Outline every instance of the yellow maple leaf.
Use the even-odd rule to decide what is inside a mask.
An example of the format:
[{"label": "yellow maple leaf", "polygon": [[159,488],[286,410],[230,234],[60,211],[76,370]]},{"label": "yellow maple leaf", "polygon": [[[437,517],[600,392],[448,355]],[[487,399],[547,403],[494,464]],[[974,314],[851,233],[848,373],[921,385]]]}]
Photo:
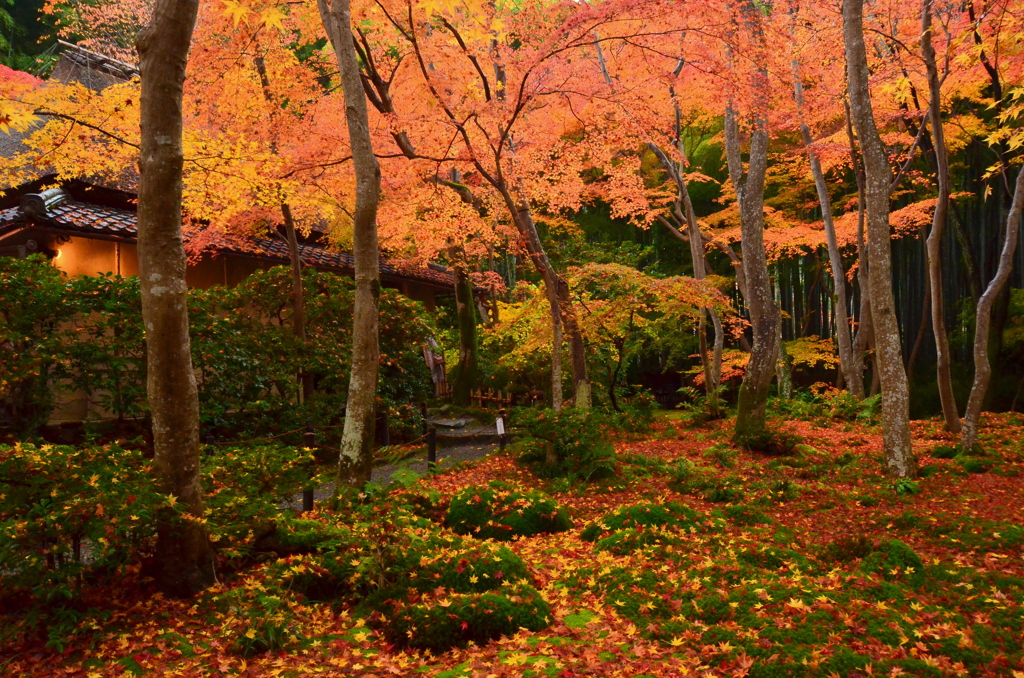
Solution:
[{"label": "yellow maple leaf", "polygon": [[270,7],[261,14],[261,22],[266,26],[276,28],[280,30],[285,30],[282,21],[288,16],[282,12],[278,7]]},{"label": "yellow maple leaf", "polygon": [[223,0],[224,4],[224,14],[232,19],[235,26],[241,21],[245,21],[248,25],[248,16],[251,11],[248,5],[243,4],[235,0]]}]

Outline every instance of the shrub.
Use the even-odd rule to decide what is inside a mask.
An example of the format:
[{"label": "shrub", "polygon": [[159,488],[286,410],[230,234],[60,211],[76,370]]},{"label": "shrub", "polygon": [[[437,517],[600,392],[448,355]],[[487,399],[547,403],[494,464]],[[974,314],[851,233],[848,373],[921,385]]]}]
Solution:
[{"label": "shrub", "polygon": [[355,532],[323,553],[312,557],[290,559],[282,563],[280,575],[286,586],[314,600],[324,601],[345,598],[372,606],[378,601],[403,598],[410,590],[426,592],[441,588],[460,593],[480,592],[497,589],[504,583],[529,579],[529,572],[524,561],[514,552],[505,546],[434,533],[408,530],[392,542],[376,543]]},{"label": "shrub", "polygon": [[[279,267],[250,275],[238,287],[189,290],[189,314],[193,365],[196,369],[202,420],[206,431],[221,437],[247,437],[299,428],[308,420],[322,426],[335,424],[347,394],[353,284],[348,278],[307,268],[303,274],[306,305],[307,343],[298,342],[290,323],[292,282],[290,268]],[[31,434],[47,421],[55,403],[55,392],[86,393],[90,400],[122,419],[145,414],[146,364],[138,277],[124,278],[108,275],[67,279],[45,259],[2,257],[0,265],[0,344],[11,349],[0,363],[0,418],[15,423],[19,435]],[[411,415],[410,406],[431,394],[429,374],[419,348],[434,331],[423,306],[389,289],[381,293],[380,407],[389,407],[396,429],[418,430],[419,420]],[[316,382],[316,394],[301,405],[295,405],[296,373],[310,374]]]},{"label": "shrub", "polygon": [[[1,595],[27,594],[43,605],[76,598],[93,578],[112,573],[125,566],[137,564],[153,551],[156,515],[160,510],[175,513],[166,496],[158,494],[153,484],[151,465],[140,452],[115,445],[81,447],[20,444],[0,447],[0,477],[4,485],[0,497],[0,589]],[[87,545],[89,558],[83,558],[83,545]]]},{"label": "shrub", "polygon": [[439,653],[455,647],[463,647],[471,642],[483,644],[491,640],[516,633],[521,629],[540,631],[550,623],[550,606],[532,586],[522,584],[502,588],[497,592],[453,595],[442,600],[403,605],[395,611],[385,629],[386,637],[394,644]]},{"label": "shrub", "polygon": [[701,456],[706,459],[713,459],[724,468],[731,468],[736,465],[735,458],[738,453],[727,445],[723,443],[718,443],[703,451]]},{"label": "shrub", "polygon": [[247,539],[250,531],[269,524],[281,513],[280,504],[293,498],[307,486],[319,482],[310,478],[316,462],[312,450],[271,444],[260,445],[213,447],[213,453],[204,459],[202,468],[205,504],[210,514],[211,538],[219,542],[222,549],[240,546],[240,542]]},{"label": "shrub", "polygon": [[299,630],[290,603],[283,592],[265,587],[261,582],[249,578],[241,585],[220,596],[216,602],[227,609],[227,622],[222,626],[220,634],[232,651],[247,657],[271,651],[281,651],[294,645],[304,638]]},{"label": "shrub", "polygon": [[59,270],[49,264],[45,257],[35,255],[26,259],[6,256],[0,258],[0,344],[3,348],[3,358],[0,363],[0,419],[13,425],[18,436],[30,433],[47,422],[54,405],[54,397],[48,380],[65,375],[68,358],[65,349],[65,338],[58,329],[59,323],[68,317],[66,281]]},{"label": "shrub", "polygon": [[523,491],[503,482],[493,481],[486,487],[468,487],[453,497],[445,520],[446,524],[456,532],[480,538],[491,538],[499,540],[509,540],[517,536],[530,536],[541,533],[566,531],[573,526],[567,512],[550,497],[539,491]]},{"label": "shrub", "polygon": [[[545,462],[541,468],[542,474],[549,477],[567,476],[590,481],[609,476],[615,471],[615,451],[606,438],[606,422],[603,416],[594,409],[582,410],[574,408],[566,408],[559,412],[548,409],[516,408],[511,419],[516,427],[523,429],[534,439],[543,443],[531,443],[524,460],[530,462]],[[546,446],[551,446],[554,464],[548,464]]]},{"label": "shrub", "polygon": [[639,527],[619,530],[597,540],[595,544],[596,550],[609,552],[616,555],[625,555],[648,546],[678,543],[680,534],[674,530],[659,526],[647,528]]}]

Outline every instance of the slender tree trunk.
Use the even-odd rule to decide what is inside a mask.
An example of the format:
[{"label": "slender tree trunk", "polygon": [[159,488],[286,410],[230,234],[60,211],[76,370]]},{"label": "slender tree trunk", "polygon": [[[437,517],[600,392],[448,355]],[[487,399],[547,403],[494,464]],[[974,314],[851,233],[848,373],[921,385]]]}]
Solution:
[{"label": "slender tree trunk", "polygon": [[179,517],[170,509],[161,510],[157,518],[158,541],[157,545],[158,583],[171,595],[189,596],[215,583],[214,556],[203,522],[204,513],[200,475],[198,390],[192,366],[187,308],[186,261],[182,237],[182,98],[189,49],[199,7],[198,0],[157,0],[149,25],[140,32],[137,45],[142,83],[140,123],[141,130],[140,175],[138,202],[138,246],[143,316],[146,332],[148,376],[147,391],[152,420],[155,471],[161,491],[176,500],[184,515]]},{"label": "slender tree trunk", "polygon": [[375,412],[379,359],[379,253],[376,218],[380,194],[380,169],[372,148],[367,105],[352,33],[350,0],[317,0],[324,26],[336,53],[344,95],[349,136],[356,177],[356,204],[353,216],[355,275],[356,282],[353,322],[353,351],[345,421],[335,488],[345,485],[360,487],[369,481],[372,462],[372,447],[375,429]]},{"label": "slender tree trunk", "polygon": [[[290,206],[286,201],[281,203],[282,218],[285,226],[285,238],[288,246],[290,263],[292,270],[292,289],[293,313],[291,321],[294,333],[300,345],[305,348],[306,344],[304,294],[302,279],[302,264],[295,225]],[[269,77],[264,58],[258,55],[254,60],[260,79],[264,97],[268,104],[275,105],[270,88]],[[312,396],[313,388],[312,376],[303,371],[299,373],[300,391],[300,401],[305,402]],[[277,155],[278,147],[276,137],[272,137],[270,143],[272,152]]]},{"label": "slender tree trunk", "polygon": [[591,404],[591,390],[587,371],[585,345],[582,333],[572,302],[569,287],[565,280],[556,273],[544,249],[529,207],[524,201],[517,203],[507,186],[497,186],[515,222],[518,232],[523,236],[529,256],[543,279],[552,308],[556,305],[563,332],[568,336],[570,347],[570,356],[573,381],[574,407],[588,409]]},{"label": "slender tree trunk", "polygon": [[844,101],[846,124],[851,160],[857,186],[858,206],[858,219],[856,235],[858,264],[857,281],[860,292],[860,302],[858,312],[858,328],[853,342],[850,380],[847,387],[856,398],[864,398],[864,386],[865,356],[873,329],[870,310],[870,289],[868,283],[869,263],[864,239],[865,223],[865,179],[862,166],[859,160],[848,102]]},{"label": "slender tree trunk", "polygon": [[[302,261],[300,256],[296,229],[290,206],[286,203],[282,203],[281,207],[288,245],[292,277],[292,304],[293,312],[291,320],[293,332],[301,347],[305,350],[307,341],[303,283],[302,276]],[[313,395],[313,375],[302,369],[299,375],[301,393],[303,402],[308,401]]]},{"label": "slender tree trunk", "polygon": [[476,313],[474,307],[473,289],[471,280],[465,269],[465,263],[454,254],[453,261],[459,261],[453,268],[455,281],[456,305],[459,329],[460,349],[453,390],[455,403],[462,406],[470,405],[472,391],[478,384],[479,379]]},{"label": "slender tree trunk", "polygon": [[[854,361],[846,289],[846,279],[842,256],[839,250],[828,188],[819,157],[811,148],[813,141],[810,128],[806,123],[801,122],[800,128],[803,144],[808,154],[809,162],[821,209],[833,282],[833,303],[836,310],[835,327],[841,374],[849,389],[856,394],[853,385],[858,382],[853,373]],[[793,61],[795,88],[797,104],[802,110],[803,102],[803,87],[800,79],[798,61]]]},{"label": "slender tree trunk", "polygon": [[[687,235],[685,236],[663,216],[660,220],[672,234],[689,245],[693,269],[694,278],[701,280],[705,279],[707,274],[705,263],[704,238],[700,231],[686,182],[682,177],[681,170],[668,156],[663,150],[653,143],[649,143],[648,147],[657,157],[677,186],[678,196],[676,202],[674,218],[679,222],[686,222]],[[722,353],[724,346],[724,339],[721,319],[716,309],[709,307],[702,310],[698,331],[700,356],[705,377],[705,388],[713,413],[718,413],[716,392],[720,385]],[[710,360],[708,355],[706,333],[706,318],[709,314],[715,331],[715,339]],[[677,106],[676,116],[678,122],[680,115]],[[679,152],[684,152],[680,141]]]},{"label": "slender tree trunk", "polygon": [[552,300],[549,298],[551,312],[552,332],[552,354],[551,387],[552,394],[551,406],[556,412],[560,412],[563,407],[562,364],[563,335],[559,307],[556,299]]},{"label": "slender tree trunk", "polygon": [[975,373],[964,420],[961,441],[962,448],[973,451],[978,445],[978,428],[981,414],[991,377],[991,367],[989,359],[989,340],[993,305],[1006,286],[1014,265],[1014,256],[1017,244],[1024,201],[1024,170],[1020,170],[1017,177],[1011,207],[1007,219],[1006,233],[1000,256],[996,274],[979,300],[976,311],[976,326],[973,350]]},{"label": "slender tree trunk", "polygon": [[938,192],[932,227],[926,242],[928,276],[930,286],[932,326],[937,354],[936,361],[937,379],[946,430],[958,434],[962,428],[952,385],[948,335],[945,325],[943,296],[941,242],[947,216],[950,197],[950,175],[947,148],[945,142],[941,111],[941,87],[932,40],[932,0],[922,0],[922,27],[921,48],[927,72],[930,94],[929,115],[932,126],[933,143],[936,161]]},{"label": "slender tree trunk", "polygon": [[864,160],[868,244],[870,267],[871,310],[875,329],[876,363],[883,395],[882,416],[885,459],[888,472],[897,477],[916,477],[916,462],[912,452],[909,422],[909,389],[903,362],[899,327],[896,315],[891,272],[891,238],[889,224],[889,198],[892,176],[886,151],[876,127],[870,97],[867,60],[863,31],[863,0],[844,0],[843,11],[851,116],[859,138]]},{"label": "slender tree trunk", "polygon": [[780,313],[772,293],[763,238],[763,201],[764,183],[767,160],[768,135],[765,121],[760,119],[751,135],[749,167],[745,175],[743,169],[737,115],[731,104],[726,110],[725,133],[728,166],[739,199],[742,237],[741,244],[746,292],[745,301],[749,311],[753,334],[752,350],[739,392],[735,436],[746,437],[760,434],[766,426],[766,409],[769,390],[774,371],[777,346],[776,342]]}]

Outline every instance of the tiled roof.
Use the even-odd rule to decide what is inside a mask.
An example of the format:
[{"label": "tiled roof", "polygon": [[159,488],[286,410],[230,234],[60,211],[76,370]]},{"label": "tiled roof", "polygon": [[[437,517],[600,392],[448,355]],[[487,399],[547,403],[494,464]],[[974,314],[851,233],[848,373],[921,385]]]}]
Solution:
[{"label": "tiled roof", "polygon": [[[54,191],[47,193],[45,215],[30,216],[21,206],[0,211],[0,228],[15,223],[22,223],[33,220],[52,229],[68,232],[119,237],[128,240],[135,240],[137,236],[137,217],[134,211],[75,201],[66,193]],[[231,253],[286,262],[290,259],[287,244],[278,240],[232,235],[223,238],[211,251],[221,253]],[[428,266],[405,265],[382,257],[380,261],[380,273],[386,278],[415,281],[450,288],[454,285],[451,273]],[[304,263],[319,269],[350,273],[354,271],[354,259],[352,254],[299,244],[299,254]]]}]

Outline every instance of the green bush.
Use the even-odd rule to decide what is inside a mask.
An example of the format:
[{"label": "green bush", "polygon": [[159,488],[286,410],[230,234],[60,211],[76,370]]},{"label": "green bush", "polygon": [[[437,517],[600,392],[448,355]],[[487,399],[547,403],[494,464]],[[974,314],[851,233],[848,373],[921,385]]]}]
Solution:
[{"label": "green bush", "polygon": [[[220,438],[249,438],[303,427],[307,419],[319,426],[336,425],[348,391],[353,283],[348,278],[307,268],[303,274],[306,308],[307,343],[298,342],[291,325],[291,269],[280,267],[253,273],[237,287],[189,290],[190,337],[204,429]],[[60,393],[87,394],[90,401],[122,420],[145,415],[146,366],[139,280],[108,275],[69,279],[42,257],[2,257],[0,269],[0,344],[11,348],[0,363],[0,401],[6,405],[0,416],[16,426],[16,435],[30,435],[46,422]],[[432,393],[430,378],[419,347],[435,332],[424,307],[392,290],[384,290],[381,295],[380,407],[389,407],[395,437],[417,437],[421,421],[412,408]],[[310,374],[315,384],[315,395],[298,406],[295,374]]]},{"label": "green bush", "polygon": [[573,524],[567,512],[546,494],[533,490],[523,490],[499,481],[493,481],[486,487],[467,487],[452,498],[445,521],[448,526],[458,533],[471,535],[475,537],[508,540],[518,536],[530,536],[541,533],[560,532],[570,529]]},{"label": "green bush", "polygon": [[403,598],[410,590],[428,592],[441,588],[460,593],[482,592],[496,589],[506,582],[528,580],[530,575],[525,563],[518,555],[506,546],[426,531],[407,530],[393,540],[382,542],[366,538],[357,531],[349,532],[323,549],[323,553],[305,557],[294,557],[281,562],[279,575],[285,586],[313,600],[325,601],[343,598],[361,604],[373,605],[377,601]]},{"label": "green bush", "polygon": [[[159,494],[153,484],[151,464],[140,452],[115,445],[82,447],[18,444],[0,448],[0,596],[29,595],[37,604],[54,605],[80,596],[82,589],[98,577],[114,573],[130,565],[136,565],[153,552],[157,512],[175,513],[166,495]],[[85,545],[88,549],[88,558],[82,557]]]},{"label": "green bush", "polygon": [[624,555],[649,546],[656,545],[674,544],[680,542],[680,536],[677,531],[660,526],[655,526],[646,528],[641,527],[633,528],[627,528],[613,532],[597,540],[594,547],[599,551],[605,551],[617,555]]},{"label": "green bush", "polygon": [[396,645],[440,653],[455,647],[463,647],[471,642],[482,644],[494,639],[517,633],[521,629],[540,631],[550,624],[550,606],[533,587],[523,583],[501,588],[498,592],[452,595],[442,600],[400,606],[393,614],[385,630],[387,638]]},{"label": "green bush", "polygon": [[54,405],[54,394],[49,380],[66,376],[69,358],[65,349],[66,337],[58,327],[69,315],[66,280],[43,256],[35,255],[26,259],[4,256],[0,258],[0,343],[4,357],[0,362],[0,417],[13,426],[15,435],[26,435],[47,422]]},{"label": "green bush", "polygon": [[955,460],[967,474],[979,474],[988,472],[993,466],[991,461],[972,456],[964,455],[958,455]]},{"label": "green bush", "polygon": [[[530,443],[523,458],[527,462],[545,462],[537,469],[546,477],[566,476],[586,480],[594,480],[606,477],[614,473],[616,459],[614,449],[607,440],[607,422],[605,417],[595,409],[582,410],[574,408],[566,408],[559,412],[550,409],[516,408],[510,420],[516,428],[524,430],[532,439],[543,442]],[[546,446],[550,446],[554,456],[554,465],[548,464]]]},{"label": "green bush", "polygon": [[247,657],[271,651],[281,651],[294,646],[305,638],[298,629],[296,618],[286,593],[266,587],[258,581],[248,580],[241,585],[218,597],[215,604],[225,609],[227,620],[220,630],[220,635],[232,651]]},{"label": "green bush", "polygon": [[281,503],[292,499],[310,485],[315,485],[319,482],[311,479],[315,464],[313,450],[271,444],[239,446],[211,446],[206,449],[212,453],[204,458],[202,466],[205,505],[210,514],[210,534],[222,551],[231,554],[247,540],[249,532],[275,520],[281,512]]}]

